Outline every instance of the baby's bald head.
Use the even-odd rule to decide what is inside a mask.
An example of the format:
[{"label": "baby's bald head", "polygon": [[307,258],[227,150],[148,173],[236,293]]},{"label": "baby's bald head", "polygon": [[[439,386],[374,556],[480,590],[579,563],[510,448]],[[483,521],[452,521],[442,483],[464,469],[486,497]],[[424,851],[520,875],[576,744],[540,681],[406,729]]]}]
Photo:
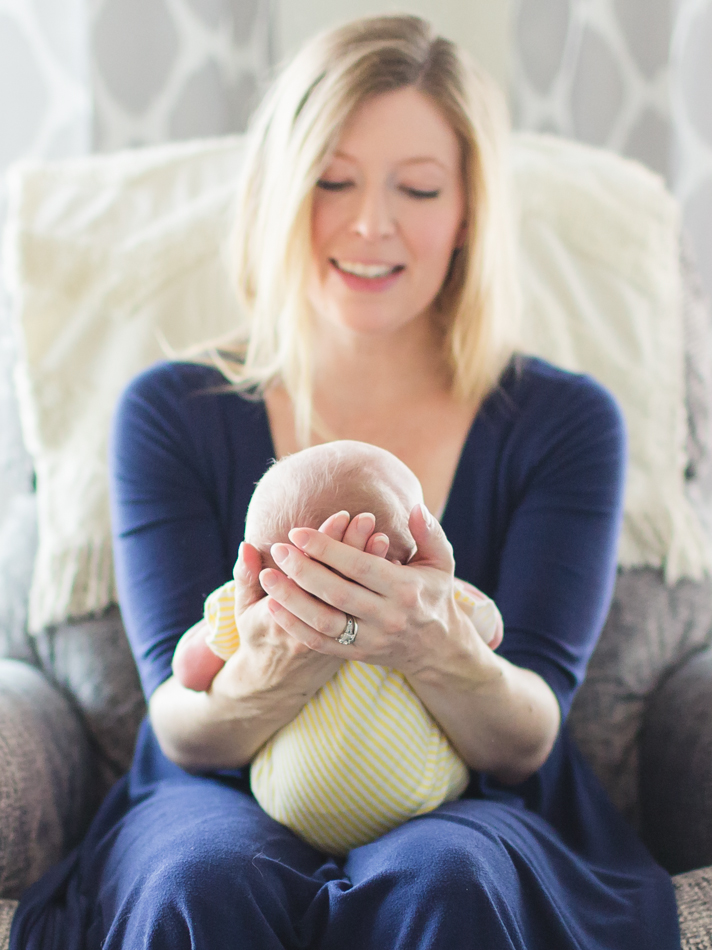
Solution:
[{"label": "baby's bald head", "polygon": [[288,540],[288,532],[294,527],[319,528],[328,517],[341,510],[347,510],[351,517],[364,512],[374,514],[377,531],[385,533],[390,541],[388,559],[406,563],[414,553],[415,546],[408,527],[409,516],[413,507],[424,500],[419,481],[409,468],[390,452],[365,443],[345,440],[315,446],[286,457],[273,465],[257,484],[247,512],[245,538],[269,560],[269,548],[274,543]]}]

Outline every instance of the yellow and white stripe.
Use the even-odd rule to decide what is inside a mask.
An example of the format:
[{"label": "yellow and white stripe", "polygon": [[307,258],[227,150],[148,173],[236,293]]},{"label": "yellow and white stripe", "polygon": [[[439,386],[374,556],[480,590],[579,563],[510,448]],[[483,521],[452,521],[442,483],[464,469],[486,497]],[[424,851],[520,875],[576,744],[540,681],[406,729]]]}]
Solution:
[{"label": "yellow and white stripe", "polygon": [[[372,840],[414,816],[431,811],[445,801],[456,799],[468,784],[468,770],[400,672],[391,669],[348,660],[291,721],[262,747],[251,764],[251,786],[255,797],[266,812],[320,850],[339,855]],[[213,592],[205,602],[205,618],[210,629],[207,643],[216,654],[226,659],[240,646],[234,614],[234,581]],[[501,619],[494,603],[475,588],[457,581],[455,598],[488,642],[493,641],[480,626],[501,630]]]}]

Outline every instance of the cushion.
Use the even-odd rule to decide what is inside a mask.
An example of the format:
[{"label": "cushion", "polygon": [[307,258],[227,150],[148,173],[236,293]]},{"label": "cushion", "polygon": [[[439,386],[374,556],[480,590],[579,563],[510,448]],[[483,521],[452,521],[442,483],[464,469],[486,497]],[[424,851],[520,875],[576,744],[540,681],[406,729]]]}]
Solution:
[{"label": "cushion", "polygon": [[106,468],[107,435],[112,408],[120,391],[137,372],[158,359],[234,328],[236,311],[220,256],[220,243],[228,226],[231,193],[241,152],[239,139],[158,147],[67,162],[25,167],[12,186],[6,247],[7,277],[21,329],[21,356],[18,379],[23,432],[35,464],[39,518],[39,543],[30,600],[30,627],[34,632],[65,619],[99,613],[116,600],[109,528]]},{"label": "cushion", "polygon": [[666,677],[648,702],[640,744],[641,776],[640,808],[647,844],[656,858],[672,873],[712,864],[712,649],[696,653]]},{"label": "cushion", "polygon": [[12,660],[1,660],[0,665],[0,835],[3,844],[0,853],[0,896],[6,898],[17,897],[76,844],[86,828],[91,812],[90,750],[81,722],[66,697],[50,684],[40,672],[27,664]]},{"label": "cushion", "polygon": [[32,483],[33,477],[31,459],[23,444],[19,421],[17,400],[12,381],[12,372],[17,356],[16,336],[11,325],[9,309],[0,285],[0,657],[11,657],[32,661],[32,650],[25,633],[30,585],[36,548],[36,506]]},{"label": "cushion", "polygon": [[[586,679],[575,699],[569,717],[575,738],[618,808],[652,841],[661,837],[657,828],[660,798],[653,789],[643,793],[656,802],[641,819],[639,812],[640,740],[649,697],[672,670],[697,651],[712,642],[712,581],[707,577],[699,581],[683,579],[671,585],[665,583],[661,571],[649,568],[620,571],[607,621],[588,668]],[[712,524],[712,438],[710,413],[712,406],[712,314],[686,241],[682,241],[680,256],[682,275],[689,461],[686,473],[686,491],[702,525],[709,531]],[[677,851],[689,854],[695,842],[678,842]],[[670,856],[673,849],[667,845],[656,852]],[[676,828],[681,829],[686,817],[678,815]],[[687,737],[688,746],[694,742],[695,729]],[[669,867],[678,871],[682,865],[673,861]],[[710,793],[706,788],[698,790],[700,797]]]},{"label": "cushion", "polygon": [[706,868],[675,876],[673,880],[678,908],[681,937],[681,950],[712,950],[712,869]]},{"label": "cushion", "polygon": [[17,904],[17,901],[7,900],[0,900],[0,950],[6,950],[9,946],[9,938],[12,921]]},{"label": "cushion", "polygon": [[[19,377],[25,437],[36,463],[39,510],[39,548],[32,585],[30,623],[32,630],[106,609],[115,599],[106,490],[106,434],[113,403],[128,379],[163,353],[161,340],[175,350],[235,328],[239,320],[219,255],[228,222],[232,187],[242,148],[239,138],[159,147],[57,164],[26,166],[12,178],[7,274],[22,325],[23,346]],[[572,369],[589,370],[611,388],[623,404],[631,434],[631,463],[620,564],[663,567],[670,582],[682,576],[699,577],[711,563],[707,540],[684,494],[686,428],[683,409],[683,356],[677,256],[678,209],[657,178],[631,162],[583,146],[545,137],[519,136],[514,151],[514,174],[521,205],[525,319],[524,347]]]},{"label": "cushion", "polygon": [[118,608],[112,607],[98,617],[60,624],[42,631],[35,639],[37,655],[46,673],[62,691],[71,696],[75,709],[80,715],[95,754],[94,769],[94,798],[98,802],[118,778],[127,771],[132,760],[136,734],[146,708],[136,667],[125,633]]}]

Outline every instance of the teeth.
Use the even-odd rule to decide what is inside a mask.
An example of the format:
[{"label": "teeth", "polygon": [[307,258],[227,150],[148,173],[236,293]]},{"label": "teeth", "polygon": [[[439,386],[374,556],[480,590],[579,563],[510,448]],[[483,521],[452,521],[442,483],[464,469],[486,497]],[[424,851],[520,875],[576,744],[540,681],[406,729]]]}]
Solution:
[{"label": "teeth", "polygon": [[357,276],[369,278],[380,278],[388,275],[396,269],[397,265],[366,264],[355,262],[348,262],[336,261],[337,267],[343,271]]}]

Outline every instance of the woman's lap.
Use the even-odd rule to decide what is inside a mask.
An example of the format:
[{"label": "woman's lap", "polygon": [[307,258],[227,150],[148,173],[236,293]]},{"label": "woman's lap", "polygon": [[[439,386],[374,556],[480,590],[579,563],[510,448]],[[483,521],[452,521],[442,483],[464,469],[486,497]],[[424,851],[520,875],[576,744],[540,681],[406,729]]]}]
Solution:
[{"label": "woman's lap", "polygon": [[[444,946],[471,950],[473,945],[541,950],[576,946],[607,947],[608,931],[598,943],[595,921],[581,898],[581,889],[595,895],[590,911],[600,917],[600,892],[593,886],[590,870],[575,861],[540,818],[521,809],[485,800],[463,800],[411,821],[373,843],[353,851],[343,864],[323,856],[267,816],[248,793],[210,779],[160,783],[121,818],[92,850],[90,864],[83,868],[82,878],[97,882],[90,901],[93,909],[88,946],[116,950],[127,946],[155,950],[231,946],[261,950],[307,947],[322,950],[382,948],[416,950]],[[571,927],[581,928],[581,943],[571,942]]]},{"label": "woman's lap", "polygon": [[266,815],[239,780],[191,777],[162,756],[147,724],[143,725],[132,770],[109,794],[80,849],[23,898],[13,929],[13,945],[28,950],[190,950],[234,947],[238,950],[383,950],[425,950],[429,948],[507,950],[607,950],[640,946],[640,921],[657,916],[640,903],[642,893],[653,893],[640,877],[595,870],[567,849],[550,826],[511,795],[508,803],[479,798],[459,800],[412,820],[338,862],[316,851]]},{"label": "woman's lap", "polygon": [[148,796],[132,807],[91,852],[90,864],[82,869],[82,878],[97,881],[91,902],[94,908],[92,927],[98,946],[111,948],[136,947],[167,948],[213,947],[216,940],[235,940],[244,931],[246,943],[234,942],[235,947],[276,948],[299,945],[296,927],[311,902],[325,858],[268,817],[249,794],[216,781],[196,779],[188,782],[158,784]]}]

